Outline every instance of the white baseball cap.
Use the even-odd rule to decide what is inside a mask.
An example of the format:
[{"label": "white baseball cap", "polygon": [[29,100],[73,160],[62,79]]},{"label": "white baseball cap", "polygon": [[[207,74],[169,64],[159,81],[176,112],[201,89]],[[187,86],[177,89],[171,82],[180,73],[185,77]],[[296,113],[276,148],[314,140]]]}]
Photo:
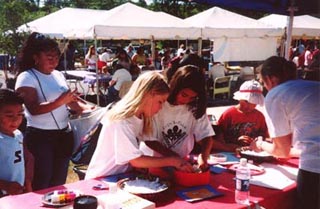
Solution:
[{"label": "white baseball cap", "polygon": [[245,100],[249,102],[250,103],[258,105],[263,106],[264,103],[263,88],[259,82],[254,80],[249,80],[251,81],[245,81],[240,87],[239,91],[235,92],[234,95],[233,99],[238,100]]}]

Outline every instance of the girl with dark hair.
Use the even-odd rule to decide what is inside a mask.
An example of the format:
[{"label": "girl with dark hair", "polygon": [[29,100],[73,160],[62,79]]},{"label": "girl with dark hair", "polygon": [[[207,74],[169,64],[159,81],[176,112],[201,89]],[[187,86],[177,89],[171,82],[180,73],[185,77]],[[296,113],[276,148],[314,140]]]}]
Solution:
[{"label": "girl with dark hair", "polygon": [[274,56],[267,59],[262,65],[260,76],[263,83],[268,92],[265,99],[266,120],[271,140],[266,140],[258,139],[251,143],[251,148],[256,151],[266,151],[277,157],[288,158],[292,151],[292,145],[301,149],[299,169],[297,180],[298,204],[298,208],[318,209],[320,207],[319,203],[320,189],[320,158],[319,154],[320,148],[320,96],[319,92],[320,88],[320,83],[313,81],[307,81],[299,79],[295,79],[295,74],[296,68],[294,63],[281,57]]},{"label": "girl with dark hair", "polygon": [[143,74],[137,78],[125,96],[112,107],[106,114],[102,120],[103,127],[99,136],[97,147],[91,160],[85,178],[88,179],[127,172],[134,168],[151,168],[168,166],[172,166],[180,170],[188,171],[192,171],[192,166],[183,159],[177,156],[161,157],[152,157],[144,155],[139,148],[140,140],[142,135],[152,135],[153,129],[152,118],[162,107],[168,96],[169,90],[168,86],[161,74],[154,71],[150,71]]},{"label": "girl with dark hair", "polygon": [[124,49],[120,48],[118,48],[118,51],[116,56],[112,63],[112,67],[114,71],[117,69],[115,69],[117,65],[121,65],[124,68],[128,70],[130,70],[131,64],[132,66],[132,61],[130,57]]},{"label": "girl with dark hair", "polygon": [[16,91],[23,99],[24,104],[26,108],[25,113],[27,121],[27,127],[25,133],[25,139],[27,146],[35,159],[34,180],[32,185],[34,190],[42,189],[65,183],[67,175],[69,161],[73,148],[73,135],[69,125],[69,114],[68,107],[79,114],[84,110],[92,107],[78,102],[78,97],[75,91],[70,90],[63,74],[55,69],[58,65],[60,53],[57,42],[39,33],[32,33],[28,38],[24,45],[20,54],[19,63],[19,72],[15,87]]},{"label": "girl with dark hair", "polygon": [[[211,150],[212,144],[212,137],[214,133],[206,113],[206,101],[205,80],[204,75],[198,67],[191,65],[185,65],[187,66],[180,67],[173,76],[169,84],[170,92],[168,99],[163,108],[154,118],[155,135],[153,137],[157,140],[145,139],[150,141],[145,141],[146,145],[158,153],[165,156],[171,156],[169,155],[185,157],[190,154],[195,144],[195,141],[200,143],[202,147],[200,157],[198,157],[198,163],[201,169],[207,169],[207,160]],[[145,152],[150,152],[147,147]]]}]

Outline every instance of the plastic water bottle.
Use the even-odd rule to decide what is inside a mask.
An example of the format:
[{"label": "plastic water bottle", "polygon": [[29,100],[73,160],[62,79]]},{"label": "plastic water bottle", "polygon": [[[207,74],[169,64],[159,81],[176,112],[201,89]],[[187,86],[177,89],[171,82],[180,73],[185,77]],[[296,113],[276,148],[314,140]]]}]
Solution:
[{"label": "plastic water bottle", "polygon": [[249,205],[249,191],[250,181],[249,183],[250,175],[250,170],[248,166],[247,165],[247,160],[246,158],[242,158],[241,157],[239,166],[236,171],[236,182],[235,197],[235,201],[240,204]]}]

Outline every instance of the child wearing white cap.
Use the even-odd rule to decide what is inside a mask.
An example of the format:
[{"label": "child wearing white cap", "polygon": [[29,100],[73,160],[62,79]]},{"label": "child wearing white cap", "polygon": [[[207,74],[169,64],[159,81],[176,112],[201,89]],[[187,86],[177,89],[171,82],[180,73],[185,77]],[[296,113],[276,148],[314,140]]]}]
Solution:
[{"label": "child wearing white cap", "polygon": [[262,106],[264,102],[264,97],[262,93],[262,87],[259,82],[254,80],[250,80],[243,83],[238,91],[234,93],[234,99],[240,101],[237,105],[229,108],[222,114],[218,121],[218,125],[219,129],[217,136],[214,141],[213,148],[218,150],[225,151],[230,151],[234,152],[236,148],[243,146],[248,146],[256,137],[261,136],[266,137],[268,136],[268,132],[264,116],[261,112],[256,109],[256,105]]}]

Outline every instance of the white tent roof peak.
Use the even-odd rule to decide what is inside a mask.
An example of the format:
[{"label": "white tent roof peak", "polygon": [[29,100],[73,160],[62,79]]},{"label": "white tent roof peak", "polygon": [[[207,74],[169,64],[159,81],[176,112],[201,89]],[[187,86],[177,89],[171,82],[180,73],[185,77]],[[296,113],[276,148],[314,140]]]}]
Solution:
[{"label": "white tent roof peak", "polygon": [[[293,23],[292,37],[293,36],[301,36],[316,37],[320,37],[320,18],[318,18],[308,15],[301,15],[299,16],[294,16]],[[268,23],[277,27],[285,28],[287,26],[287,22],[288,16],[282,15],[273,14],[266,16],[259,19],[258,21],[265,23]]]},{"label": "white tent roof peak", "polygon": [[165,28],[174,27],[183,27],[186,25],[182,19],[173,16],[168,14],[157,12],[152,11],[135,5],[131,3],[125,3],[108,11],[108,14],[101,19],[96,25],[120,26],[129,27],[167,27]]},{"label": "white tent roof peak", "polygon": [[227,10],[222,9],[218,7],[213,7],[209,9],[197,14],[185,19],[186,22],[192,25],[197,25],[201,27],[216,28],[271,28],[275,26],[273,26],[267,25],[256,20]]},{"label": "white tent roof peak", "polygon": [[177,39],[177,37],[186,39],[189,38],[198,39],[201,35],[200,28],[196,27],[191,27],[187,24],[181,19],[165,13],[161,12],[155,12],[135,5],[131,3],[126,3],[119,6],[108,11],[108,13],[97,22],[94,27],[95,32],[97,39],[134,39],[138,38],[143,39],[148,39],[152,38],[157,39]]},{"label": "white tent roof peak", "polygon": [[34,32],[34,31],[45,34],[63,34],[64,37],[73,29],[81,28],[85,26],[91,25],[92,23],[97,21],[100,17],[100,16],[104,15],[109,11],[105,10],[84,9],[74,8],[69,8],[67,7],[42,17],[35,20],[22,25],[18,29],[18,31],[25,31]]},{"label": "white tent roof peak", "polygon": [[267,37],[280,37],[283,33],[282,29],[274,26],[267,25],[254,19],[238,14],[222,9],[218,7],[213,7],[209,9],[185,19],[185,22],[192,26],[197,26],[202,28],[202,37],[210,39],[221,37],[225,36],[230,38],[253,37],[257,38],[258,37],[262,38]]}]

